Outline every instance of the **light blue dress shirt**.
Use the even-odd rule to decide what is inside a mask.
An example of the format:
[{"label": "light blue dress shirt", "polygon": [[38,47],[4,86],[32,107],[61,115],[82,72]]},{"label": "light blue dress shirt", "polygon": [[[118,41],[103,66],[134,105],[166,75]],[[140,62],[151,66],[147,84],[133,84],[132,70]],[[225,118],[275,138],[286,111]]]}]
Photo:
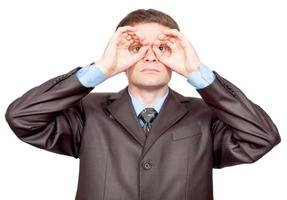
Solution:
[{"label": "light blue dress shirt", "polygon": [[96,66],[94,62],[90,64],[83,67],[76,72],[76,75],[79,80],[83,86],[88,87],[94,87],[104,81],[105,79],[103,72],[97,67]]},{"label": "light blue dress shirt", "polygon": [[[94,62],[90,64],[83,67],[76,72],[76,74],[80,82],[86,87],[94,87],[104,81],[105,79],[103,72],[98,68]],[[201,89],[208,86],[209,85],[214,81],[215,77],[214,73],[204,64],[200,63],[199,67],[200,71],[195,71],[193,72],[188,76],[187,81],[197,89]]]},{"label": "light blue dress shirt", "polygon": [[[140,113],[145,107],[137,98],[133,96],[129,90],[128,88],[128,92],[131,98],[134,109],[136,113],[136,115],[137,117]],[[162,106],[169,92],[169,87],[165,95],[158,100],[153,107],[157,112],[158,113],[159,113]],[[141,120],[139,120],[142,127],[144,126],[144,122]]]},{"label": "light blue dress shirt", "polygon": [[[76,76],[83,86],[88,87],[94,87],[96,86],[105,80],[105,78],[103,72],[98,68],[94,62],[90,64],[83,67],[76,72]],[[195,71],[190,74],[187,79],[187,81],[197,89],[202,89],[208,86],[215,80],[215,76],[213,72],[204,64],[200,63],[199,67],[200,69],[199,71]],[[134,109],[137,115],[138,116],[141,111],[145,108],[143,104],[135,97],[129,92],[129,94],[131,98]],[[160,110],[167,96],[169,91],[167,91],[167,93],[159,100],[156,103],[153,108],[159,113]],[[143,121],[139,120],[142,126],[143,126]]]}]

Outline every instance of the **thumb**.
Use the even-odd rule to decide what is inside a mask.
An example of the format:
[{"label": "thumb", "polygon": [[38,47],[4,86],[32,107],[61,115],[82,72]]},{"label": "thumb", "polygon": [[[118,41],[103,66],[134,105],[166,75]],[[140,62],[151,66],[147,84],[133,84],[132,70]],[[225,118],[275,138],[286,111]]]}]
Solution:
[{"label": "thumb", "polygon": [[135,60],[139,60],[144,57],[148,49],[148,46],[142,46],[138,52],[138,53],[134,55]]},{"label": "thumb", "polygon": [[153,45],[153,47],[152,48],[158,60],[165,64],[167,64],[167,59],[165,55],[164,55],[162,51],[160,51],[159,46],[160,45]]}]

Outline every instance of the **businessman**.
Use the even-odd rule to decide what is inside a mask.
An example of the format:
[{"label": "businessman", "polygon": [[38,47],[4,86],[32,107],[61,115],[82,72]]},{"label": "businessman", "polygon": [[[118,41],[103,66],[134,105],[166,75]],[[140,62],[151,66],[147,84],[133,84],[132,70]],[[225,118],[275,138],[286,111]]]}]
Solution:
[{"label": "businessman", "polygon": [[[21,140],[34,146],[53,152],[80,158],[80,169],[76,200],[186,200],[213,200],[212,169],[255,162],[281,141],[277,128],[263,109],[246,97],[242,91],[215,71],[211,71],[199,58],[191,43],[181,32],[177,24],[169,15],[154,9],[140,9],[132,12],[120,21],[101,58],[91,64],[81,67],[77,67],[64,74],[49,80],[38,86],[31,89],[9,105],[5,117],[12,130]],[[128,79],[128,85],[117,93],[92,93],[93,88],[121,72],[125,73]],[[167,86],[173,72],[178,73],[190,83],[190,91],[195,87],[201,98],[183,96]]]}]

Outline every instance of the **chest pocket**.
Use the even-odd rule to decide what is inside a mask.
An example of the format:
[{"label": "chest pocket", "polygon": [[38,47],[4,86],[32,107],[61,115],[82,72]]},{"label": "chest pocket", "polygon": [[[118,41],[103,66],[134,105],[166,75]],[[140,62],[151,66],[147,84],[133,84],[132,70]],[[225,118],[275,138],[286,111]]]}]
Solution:
[{"label": "chest pocket", "polygon": [[200,136],[202,133],[201,134],[201,129],[199,125],[196,123],[197,124],[186,125],[188,126],[183,126],[179,128],[177,128],[175,132],[172,133],[172,140],[175,141],[179,140],[186,139],[196,136]]}]

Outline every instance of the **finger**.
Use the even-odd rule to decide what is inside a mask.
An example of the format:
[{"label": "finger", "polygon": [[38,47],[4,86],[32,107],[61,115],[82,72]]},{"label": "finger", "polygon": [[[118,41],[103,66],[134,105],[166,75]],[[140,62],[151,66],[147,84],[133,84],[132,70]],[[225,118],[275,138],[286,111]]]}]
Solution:
[{"label": "finger", "polygon": [[177,37],[181,40],[184,40],[185,39],[183,35],[176,29],[170,29],[163,31],[163,35],[164,34],[167,36],[172,36]]},{"label": "finger", "polygon": [[134,54],[134,59],[137,61],[144,57],[149,47],[148,46],[144,46],[142,47],[141,47],[138,53]]},{"label": "finger", "polygon": [[153,46],[159,47],[160,43],[160,41],[159,40],[155,40],[153,43]]},{"label": "finger", "polygon": [[136,38],[135,32],[134,32],[126,31],[128,32],[124,32],[119,35],[119,37],[132,38]]},{"label": "finger", "polygon": [[142,41],[140,40],[145,40],[143,39],[141,39],[136,36],[131,36],[131,37],[134,42],[136,42],[140,43]]},{"label": "finger", "polygon": [[149,45],[149,44],[148,40],[144,39],[139,42],[143,45]]},{"label": "finger", "polygon": [[135,34],[134,39],[143,45],[147,45],[148,43],[148,42],[145,36],[144,36],[138,32],[135,32]]},{"label": "finger", "polygon": [[133,43],[131,43],[132,45],[143,46],[147,46],[149,44],[147,40],[143,40],[141,41],[137,39],[133,40],[135,39],[129,40]]},{"label": "finger", "polygon": [[135,33],[137,32],[131,32],[130,31],[122,33],[125,34],[127,36],[129,36],[133,38],[139,38],[139,36]]},{"label": "finger", "polygon": [[139,38],[139,39],[143,39],[144,37],[140,32],[136,31],[134,33],[136,34],[133,34]]},{"label": "finger", "polygon": [[134,38],[139,38],[140,39],[144,36],[137,31],[128,31],[126,32],[121,33],[127,35],[125,36],[129,35]]},{"label": "finger", "polygon": [[164,41],[156,40],[153,42],[153,46],[157,48],[163,43],[161,42],[166,42]]},{"label": "finger", "polygon": [[177,43],[181,45],[184,49],[185,48],[190,45],[192,44],[186,39],[184,35],[183,35],[178,31],[175,29],[170,29],[172,30],[168,30],[164,31],[164,35],[165,33],[168,37],[169,35],[169,41],[173,43]]},{"label": "finger", "polygon": [[144,47],[140,48],[139,53],[140,56],[144,56],[146,53],[149,47],[147,46],[142,46]]},{"label": "finger", "polygon": [[176,43],[176,39],[172,37],[170,37],[169,40],[171,43]]},{"label": "finger", "polygon": [[154,41],[154,45],[158,47],[158,48],[162,45],[167,45],[168,42],[176,44],[174,43],[176,43],[176,39],[175,38],[170,36],[166,36],[165,34],[161,34],[157,37],[160,39]]},{"label": "finger", "polygon": [[137,30],[135,27],[129,26],[122,26],[124,27],[119,27],[116,32],[120,34],[124,33],[125,32],[129,32],[127,31],[133,32]]},{"label": "finger", "polygon": [[159,61],[166,65],[168,65],[168,59],[166,55],[161,51],[160,51],[158,47],[154,46],[153,47],[153,51],[154,51],[156,56]]},{"label": "finger", "polygon": [[114,39],[112,40],[118,40],[119,37],[123,35],[127,36],[128,34],[131,35],[131,33],[136,31],[137,29],[135,27],[129,26],[126,26],[118,28],[116,32],[114,34],[112,38]]},{"label": "finger", "polygon": [[175,51],[177,48],[176,43],[174,43],[169,41],[165,44],[173,51]]},{"label": "finger", "polygon": [[129,34],[126,38],[127,40],[131,40],[132,38]]},{"label": "finger", "polygon": [[162,41],[167,39],[169,37],[167,35],[162,33],[163,34],[159,34],[158,37],[158,39]]},{"label": "finger", "polygon": [[130,35],[125,32],[125,33],[122,34],[121,37],[126,39],[127,40],[131,40],[132,38]]},{"label": "finger", "polygon": [[128,40],[128,39],[124,37],[120,37],[119,41],[118,45],[119,43],[119,46],[126,48],[127,48],[134,42],[132,40]]},{"label": "finger", "polygon": [[131,41],[133,40],[128,40],[130,41],[125,42],[124,46],[125,48],[129,48],[133,42]]},{"label": "finger", "polygon": [[135,36],[132,36],[132,39],[134,43],[136,43],[140,44],[144,46],[149,44],[148,40],[143,36],[139,37],[137,35],[133,35]]},{"label": "finger", "polygon": [[160,59],[161,58],[163,54],[162,51],[159,50],[159,46],[161,45],[155,44],[155,46],[154,44],[152,48],[155,53],[157,58]]}]

